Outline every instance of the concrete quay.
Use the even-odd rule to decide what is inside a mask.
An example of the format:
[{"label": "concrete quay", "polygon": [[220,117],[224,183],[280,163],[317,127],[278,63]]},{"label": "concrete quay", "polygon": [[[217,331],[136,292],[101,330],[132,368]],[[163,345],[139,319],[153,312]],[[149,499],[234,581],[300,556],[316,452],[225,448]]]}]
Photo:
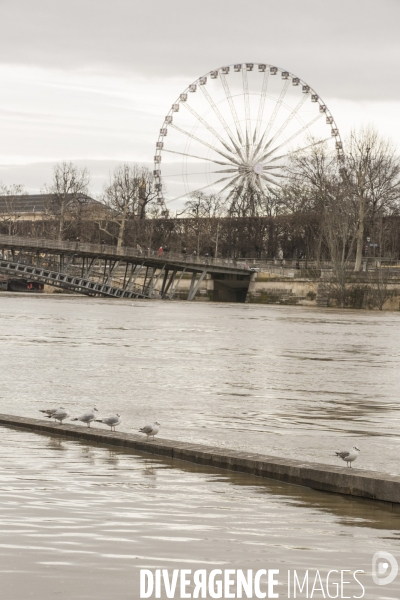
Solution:
[{"label": "concrete quay", "polygon": [[400,477],[352,468],[334,466],[293,460],[202,445],[162,439],[147,442],[144,436],[120,432],[112,432],[98,428],[89,428],[78,425],[58,425],[52,422],[9,415],[0,415],[0,425],[20,428],[44,434],[58,435],[68,438],[101,445],[119,447],[190,462],[207,466],[225,469],[303,486],[322,491],[381,501],[395,505],[400,505]]}]

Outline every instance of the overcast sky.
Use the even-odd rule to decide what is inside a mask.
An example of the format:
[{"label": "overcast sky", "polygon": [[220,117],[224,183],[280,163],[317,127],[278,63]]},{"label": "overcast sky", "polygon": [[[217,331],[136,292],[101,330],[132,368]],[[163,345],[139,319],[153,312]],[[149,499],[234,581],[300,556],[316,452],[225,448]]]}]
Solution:
[{"label": "overcast sky", "polygon": [[398,70],[400,55],[400,0],[152,0],[0,0],[0,131],[0,178],[6,183],[24,183],[30,192],[38,191],[51,177],[52,163],[62,160],[71,160],[87,166],[93,174],[93,194],[99,193],[109,171],[119,161],[135,161],[150,165],[159,128],[172,102],[191,82],[212,69],[237,62],[264,62],[285,68],[309,83],[327,103],[344,138],[350,127],[372,122],[383,135],[391,136],[400,149],[400,84]]}]

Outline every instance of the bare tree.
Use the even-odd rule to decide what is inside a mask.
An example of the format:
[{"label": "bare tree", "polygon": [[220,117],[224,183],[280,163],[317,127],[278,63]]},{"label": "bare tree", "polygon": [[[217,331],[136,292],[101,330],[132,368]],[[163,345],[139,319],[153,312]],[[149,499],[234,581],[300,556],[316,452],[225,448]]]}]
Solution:
[{"label": "bare tree", "polygon": [[376,307],[381,311],[385,302],[393,295],[393,291],[390,286],[391,280],[391,276],[390,267],[383,267],[380,265],[373,271],[368,271],[368,298],[372,307]]},{"label": "bare tree", "polygon": [[[116,168],[110,178],[109,183],[105,186],[102,198],[103,201],[109,209],[109,215],[105,227],[99,223],[100,230],[117,239],[117,248],[122,246],[128,221],[133,218],[143,219],[146,215],[146,210],[151,203],[153,203],[157,195],[154,178],[147,168],[134,165],[123,164]],[[110,227],[114,223],[114,228]]]},{"label": "bare tree", "polygon": [[230,203],[228,211],[230,217],[248,217],[271,216],[276,216],[285,211],[285,205],[283,200],[283,196],[280,190],[269,190],[268,193],[255,187],[249,186],[238,186],[234,188],[229,196]]},{"label": "bare tree", "polygon": [[23,200],[26,193],[22,185],[14,184],[8,186],[0,182],[0,222],[7,230],[9,235],[15,235],[16,233],[17,222],[21,215],[21,203]]},{"label": "bare tree", "polygon": [[143,219],[146,218],[148,209],[152,210],[154,206],[158,206],[155,202],[159,191],[156,188],[157,184],[151,171],[145,167],[141,167],[140,170],[140,179],[138,196],[139,200],[138,207],[138,211],[137,211],[139,219]]},{"label": "bare tree", "polygon": [[48,198],[47,203],[49,213],[58,220],[57,233],[58,240],[62,240],[66,229],[80,213],[80,209],[87,204],[88,196],[87,197],[90,181],[90,172],[85,168],[81,169],[72,163],[63,162],[55,165],[53,171],[53,181],[49,186],[45,186],[44,191]]},{"label": "bare tree", "polygon": [[321,252],[324,239],[324,231],[323,224],[327,210],[335,201],[335,196],[338,190],[338,159],[335,153],[329,152],[325,143],[318,144],[314,139],[314,143],[310,149],[300,152],[294,152],[289,158],[287,169],[288,178],[283,191],[287,208],[292,212],[305,212],[316,215],[319,226],[317,231],[316,252],[316,260],[318,268],[321,257]]},{"label": "bare tree", "polygon": [[202,246],[208,247],[216,255],[218,251],[219,233],[219,225],[218,221],[225,213],[225,202],[220,196],[213,194],[207,195],[201,192],[194,192],[185,204],[185,209],[184,214],[190,218],[189,223],[192,225],[195,238],[196,251],[199,255]]},{"label": "bare tree", "polygon": [[221,197],[215,194],[207,195],[201,192],[194,192],[190,197],[190,198],[185,204],[185,209],[184,214],[192,218],[214,218],[223,216],[225,211],[225,202]]},{"label": "bare tree", "polygon": [[339,305],[344,308],[346,300],[346,284],[348,280],[349,262],[352,256],[356,238],[357,228],[357,223],[355,207],[351,199],[349,199],[339,181],[336,179],[336,189],[334,201],[332,201],[325,208],[322,225],[322,230],[324,238],[328,247],[333,268],[329,280],[330,295],[335,297]]},{"label": "bare tree", "polygon": [[342,165],[335,153],[329,153],[325,144],[316,144],[309,150],[302,153],[295,153],[291,158],[288,169],[289,173],[289,185],[296,190],[301,190],[300,198],[309,210],[319,215],[320,228],[319,233],[319,251],[323,241],[327,247],[332,264],[332,269],[329,273],[325,273],[321,285],[325,287],[330,296],[334,296],[341,307],[345,307],[349,262],[352,256],[356,237],[357,223],[355,211],[356,206],[347,186],[343,182],[340,174]]},{"label": "bare tree", "polygon": [[349,191],[357,203],[358,209],[357,241],[355,271],[359,271],[361,267],[362,255],[364,243],[364,235],[366,220],[387,214],[398,204],[400,197],[400,162],[390,141],[381,138],[376,130],[370,126],[357,131],[353,130],[350,134],[345,146],[345,166],[342,170],[342,174]]}]

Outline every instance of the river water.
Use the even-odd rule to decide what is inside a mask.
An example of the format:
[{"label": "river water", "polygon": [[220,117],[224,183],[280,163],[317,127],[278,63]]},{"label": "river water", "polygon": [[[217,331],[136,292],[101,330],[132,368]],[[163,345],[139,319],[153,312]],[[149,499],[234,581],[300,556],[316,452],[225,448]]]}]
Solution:
[{"label": "river water", "polygon": [[[118,411],[123,415],[122,431],[134,431],[147,422],[157,419],[162,425],[160,436],[338,465],[333,451],[357,444],[362,449],[356,467],[398,474],[399,416],[399,314],[240,305],[97,300],[79,297],[1,295],[0,300],[1,412],[38,417],[40,408],[61,403],[74,415],[95,404],[102,414]],[[330,569],[363,569],[362,579],[368,599],[399,598],[400,586],[396,581],[381,589],[371,583],[371,559],[376,550],[385,550],[400,558],[400,514],[380,505],[236,474],[4,428],[0,448],[0,565],[2,597],[11,600],[61,598],[126,600],[139,598],[139,569],[279,568],[280,598],[288,597],[283,584],[288,569],[319,571],[323,580]],[[353,582],[344,589],[348,596],[361,595],[361,588]]]},{"label": "river water", "polygon": [[231,304],[99,300],[82,297],[26,296],[0,296],[0,340],[2,373],[0,393],[0,412],[38,417],[40,408],[61,404],[77,415],[89,407],[96,406],[102,415],[119,411],[123,419],[121,430],[134,431],[147,422],[160,421],[160,437],[198,442],[338,465],[334,452],[357,445],[362,450],[356,467],[399,474],[400,424],[400,313],[388,313]]},{"label": "river water", "polygon": [[[372,555],[379,550],[385,550],[400,558],[400,513],[390,512],[385,506],[244,475],[200,467],[186,463],[98,447],[26,432],[4,429],[0,449],[0,567],[1,597],[7,600],[49,600],[55,598],[86,600],[135,600],[139,598],[139,569],[191,569],[243,569],[275,569],[279,571],[277,592],[280,598],[288,598],[287,572],[296,570],[301,583],[309,569],[310,589],[318,570],[326,593],[326,577],[330,570],[365,571],[358,575],[368,600],[398,599],[400,586],[396,581],[384,588],[374,585],[371,576]],[[362,590],[348,571],[345,575],[344,597],[361,596]],[[339,577],[333,573],[329,590],[333,597]],[[297,591],[297,598],[306,598],[305,592]],[[322,592],[314,592],[313,598],[323,598]]]}]

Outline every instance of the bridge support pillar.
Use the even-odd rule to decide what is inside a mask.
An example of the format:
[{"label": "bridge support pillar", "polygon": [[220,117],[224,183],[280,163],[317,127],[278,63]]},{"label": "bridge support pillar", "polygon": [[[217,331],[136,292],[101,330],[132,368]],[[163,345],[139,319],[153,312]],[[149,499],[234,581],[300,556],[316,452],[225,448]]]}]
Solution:
[{"label": "bridge support pillar", "polygon": [[206,269],[205,271],[202,271],[198,280],[196,284],[196,280],[197,274],[198,273],[194,272],[192,278],[189,292],[187,300],[192,301],[196,295],[199,289],[201,284],[205,277],[207,273]]},{"label": "bridge support pillar", "polygon": [[208,283],[207,287],[210,291],[211,300],[219,302],[235,302],[242,303],[246,302],[246,299],[249,287],[250,280],[249,276],[235,275],[231,275],[227,274],[223,275],[218,274],[212,276],[213,281]]}]

